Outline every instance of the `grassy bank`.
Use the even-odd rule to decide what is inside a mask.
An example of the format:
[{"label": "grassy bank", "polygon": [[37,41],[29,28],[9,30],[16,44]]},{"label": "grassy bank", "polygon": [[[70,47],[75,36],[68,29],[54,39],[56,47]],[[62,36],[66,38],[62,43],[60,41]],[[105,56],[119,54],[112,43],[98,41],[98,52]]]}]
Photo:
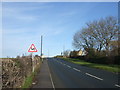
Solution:
[{"label": "grassy bank", "polygon": [[39,70],[39,69],[41,65],[39,66],[35,69],[35,72],[32,72],[31,75],[30,74],[27,78],[26,76],[24,83],[21,88],[22,88],[22,90],[26,89],[25,90],[27,89],[25,88],[30,88],[31,87],[36,75],[38,74]]},{"label": "grassy bank", "polygon": [[32,72],[32,74],[30,76],[26,77],[25,81],[22,87],[20,88],[29,88],[32,84],[34,78],[36,74],[36,72]]},{"label": "grassy bank", "polygon": [[116,73],[120,72],[120,66],[116,65],[110,65],[98,64],[87,62],[79,59],[65,58],[61,58],[64,60],[77,64],[84,66],[95,68],[104,70]]}]

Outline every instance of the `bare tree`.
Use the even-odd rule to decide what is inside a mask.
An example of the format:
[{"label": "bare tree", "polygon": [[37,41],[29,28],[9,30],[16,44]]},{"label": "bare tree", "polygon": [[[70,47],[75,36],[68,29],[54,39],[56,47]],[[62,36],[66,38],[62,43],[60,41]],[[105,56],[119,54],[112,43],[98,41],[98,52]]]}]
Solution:
[{"label": "bare tree", "polygon": [[78,49],[84,48],[85,50],[87,47],[87,50],[90,50],[94,48],[96,51],[101,52],[101,50],[106,50],[106,54],[109,55],[109,51],[110,47],[109,43],[113,40],[117,40],[118,38],[117,39],[118,27],[117,18],[111,16],[109,17],[104,18],[106,19],[102,19],[95,21],[87,23],[86,27],[79,31],[75,33],[74,37],[73,38],[73,46]]}]

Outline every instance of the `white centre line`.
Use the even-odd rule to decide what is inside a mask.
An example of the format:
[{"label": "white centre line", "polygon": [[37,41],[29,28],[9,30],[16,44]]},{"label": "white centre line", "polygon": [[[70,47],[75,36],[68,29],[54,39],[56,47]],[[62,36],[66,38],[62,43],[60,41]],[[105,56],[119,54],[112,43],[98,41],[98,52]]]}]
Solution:
[{"label": "white centre line", "polygon": [[65,65],[67,64],[62,64]]},{"label": "white centre line", "polygon": [[85,73],[85,74],[95,78],[99,80],[104,80],[96,76],[92,75],[88,73]]},{"label": "white centre line", "polygon": [[61,63],[59,60],[58,63]]},{"label": "white centre line", "polygon": [[63,63],[61,62],[60,62],[61,64]]},{"label": "white centre line", "polygon": [[67,67],[71,68],[71,66],[67,65]]},{"label": "white centre line", "polygon": [[80,72],[80,70],[75,68],[72,68],[75,70],[79,72]]},{"label": "white centre line", "polygon": [[120,87],[120,85],[115,84],[116,87]]}]

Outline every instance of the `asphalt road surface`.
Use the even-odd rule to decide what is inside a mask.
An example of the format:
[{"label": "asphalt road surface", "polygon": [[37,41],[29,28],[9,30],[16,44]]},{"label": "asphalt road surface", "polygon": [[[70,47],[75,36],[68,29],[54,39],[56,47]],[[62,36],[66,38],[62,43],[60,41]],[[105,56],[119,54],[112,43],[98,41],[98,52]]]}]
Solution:
[{"label": "asphalt road surface", "polygon": [[53,83],[55,88],[120,88],[118,77],[118,74],[113,73],[98,69],[91,68],[83,66],[78,65],[65,61],[61,59],[55,58],[47,58],[48,64],[49,67],[52,80],[52,84]]}]

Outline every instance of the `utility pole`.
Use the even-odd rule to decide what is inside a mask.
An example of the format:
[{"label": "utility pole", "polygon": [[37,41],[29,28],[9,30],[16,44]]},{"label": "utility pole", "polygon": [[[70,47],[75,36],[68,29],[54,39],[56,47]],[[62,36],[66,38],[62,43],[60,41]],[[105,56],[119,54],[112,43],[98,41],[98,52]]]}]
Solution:
[{"label": "utility pole", "polygon": [[43,36],[41,34],[41,58],[43,54],[42,53],[42,40]]},{"label": "utility pole", "polygon": [[64,58],[65,46],[65,45],[63,45],[63,56]]},{"label": "utility pole", "polygon": [[43,56],[42,49],[42,45],[43,39],[42,41],[43,37],[41,34],[41,54],[42,64],[43,62]]},{"label": "utility pole", "polygon": [[49,56],[49,48],[48,50],[48,58]]}]

